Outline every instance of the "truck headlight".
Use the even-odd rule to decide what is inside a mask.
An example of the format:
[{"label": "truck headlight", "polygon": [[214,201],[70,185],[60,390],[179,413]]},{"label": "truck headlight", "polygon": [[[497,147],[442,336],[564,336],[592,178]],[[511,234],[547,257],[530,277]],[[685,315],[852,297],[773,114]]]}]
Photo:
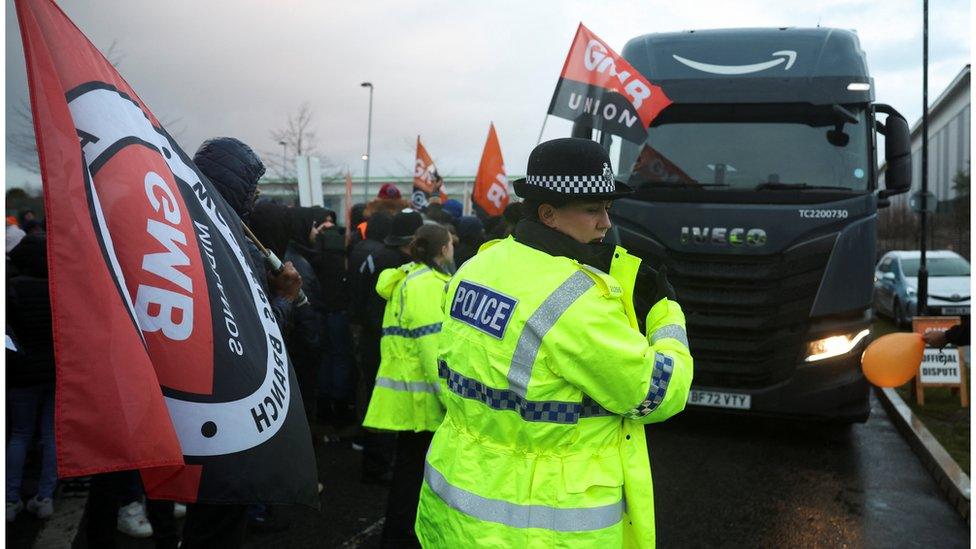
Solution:
[{"label": "truck headlight", "polygon": [[912,287],[907,287],[907,295],[910,297],[915,297],[917,294],[916,288]]},{"label": "truck headlight", "polygon": [[859,332],[833,336],[828,337],[809,342],[807,348],[805,362],[813,362],[843,355],[853,350],[858,344],[863,339],[870,333],[869,329],[864,329]]}]

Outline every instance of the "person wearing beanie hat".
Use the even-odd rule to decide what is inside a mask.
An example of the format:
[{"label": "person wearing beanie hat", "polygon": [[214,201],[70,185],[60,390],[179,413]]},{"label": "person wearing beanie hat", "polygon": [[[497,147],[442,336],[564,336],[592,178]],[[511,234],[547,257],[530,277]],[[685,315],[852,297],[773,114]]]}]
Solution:
[{"label": "person wearing beanie hat", "polygon": [[392,217],[403,210],[412,207],[409,201],[401,196],[400,192],[395,185],[388,183],[383,185],[377,196],[372,199],[365,205],[362,214],[368,224],[371,217],[378,212],[384,212],[388,214]]},{"label": "person wearing beanie hat", "polygon": [[440,390],[447,411],[427,453],[415,531],[424,547],[463,547],[489,540],[494,547],[654,547],[654,504],[644,425],[665,420],[685,408],[694,371],[682,312],[662,268],[644,289],[654,304],[645,318],[647,333],[640,332],[633,296],[642,260],[602,240],[611,225],[608,212],[612,199],[631,191],[615,179],[606,149],[588,139],[568,138],[543,142],[531,152],[525,177],[512,185],[527,207],[512,236],[487,243],[449,281],[437,355]]},{"label": "person wearing beanie hat", "polygon": [[421,214],[411,209],[405,209],[393,217],[390,233],[385,237],[384,242],[387,246],[394,247],[404,246],[410,243],[416,230],[423,224],[423,218]]},{"label": "person wearing beanie hat", "polygon": [[444,211],[448,213],[454,218],[455,222],[461,218],[463,214],[463,205],[458,200],[454,199],[448,199],[443,203],[442,208]]},{"label": "person wearing beanie hat", "polygon": [[398,188],[392,183],[386,183],[381,186],[376,198],[385,199],[401,199],[401,194]]},{"label": "person wearing beanie hat", "polygon": [[458,266],[462,265],[468,260],[475,255],[480,247],[485,241],[485,236],[483,226],[480,220],[474,216],[462,216],[458,222],[457,227],[457,232],[459,241],[455,248],[454,257]]}]

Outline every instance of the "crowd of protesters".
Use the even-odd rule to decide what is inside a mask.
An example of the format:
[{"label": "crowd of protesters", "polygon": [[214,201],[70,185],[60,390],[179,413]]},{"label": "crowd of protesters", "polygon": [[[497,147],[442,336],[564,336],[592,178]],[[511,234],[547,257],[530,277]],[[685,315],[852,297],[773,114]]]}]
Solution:
[{"label": "crowd of protesters", "polygon": [[[362,428],[381,361],[380,348],[386,300],[375,290],[381,271],[411,262],[411,244],[418,229],[431,224],[447,230],[453,249],[453,259],[445,259],[440,268],[448,274],[474,255],[486,240],[508,236],[519,216],[515,203],[500,217],[464,215],[460,201],[435,197],[423,208],[413,207],[394,184],[385,184],[369,203],[352,205],[348,226],[340,226],[335,212],[322,207],[294,207],[261,198],[257,183],[264,172],[263,164],[248,146],[233,138],[218,138],[203,143],[193,160],[259,241],[285,263],[282,272],[267,271],[266,285],[294,367],[317,454],[327,450],[327,443],[347,443],[362,453],[361,482],[388,485],[393,481],[397,436],[390,431]],[[7,218],[7,394],[8,428],[6,464],[7,523],[14,522],[24,509],[41,519],[49,518],[55,510],[56,471],[54,425],[54,386],[55,374],[50,297],[48,291],[45,225],[33,211],[25,210]],[[82,533],[90,547],[113,547],[116,530],[132,537],[153,537],[156,547],[177,547],[180,542],[175,519],[185,517],[181,547],[242,544],[246,529],[281,529],[289,527],[269,506],[187,505],[146,499],[138,471],[99,474],[83,482],[89,492]],[[23,471],[30,459],[40,463],[40,477],[35,489],[24,490]],[[265,256],[252,244],[248,245],[255,268],[265,266]],[[300,287],[309,301],[307,306],[295,306]]]}]

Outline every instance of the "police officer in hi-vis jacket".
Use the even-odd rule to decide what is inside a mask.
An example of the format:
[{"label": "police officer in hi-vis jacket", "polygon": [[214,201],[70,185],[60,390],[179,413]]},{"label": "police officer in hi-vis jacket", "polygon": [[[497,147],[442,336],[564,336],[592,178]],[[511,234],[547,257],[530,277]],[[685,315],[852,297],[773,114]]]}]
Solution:
[{"label": "police officer in hi-vis jacket", "polygon": [[[683,314],[663,271],[654,271],[620,247],[601,243],[609,227],[610,201],[631,191],[625,184],[615,181],[608,155],[600,145],[587,139],[569,138],[543,142],[530,155],[525,179],[514,182],[515,193],[524,198],[523,216],[511,237],[488,243],[453,276],[448,287],[439,344],[438,372],[447,413],[427,453],[415,531],[424,547],[654,547],[654,513],[651,475],[643,424],[662,421],[684,409],[693,373]],[[653,298],[642,335],[632,299],[637,279]]]},{"label": "police officer in hi-vis jacket", "polygon": [[409,245],[410,258],[414,260],[397,268],[386,269],[377,277],[376,290],[387,303],[384,313],[381,346],[381,361],[375,381],[375,386],[363,423],[364,427],[397,432],[396,453],[381,546],[398,549],[416,546],[417,541],[413,530],[426,453],[433,433],[441,423],[444,413],[437,372],[438,334],[442,326],[444,291],[453,269],[453,243],[449,229],[436,223],[423,225],[417,229]]}]

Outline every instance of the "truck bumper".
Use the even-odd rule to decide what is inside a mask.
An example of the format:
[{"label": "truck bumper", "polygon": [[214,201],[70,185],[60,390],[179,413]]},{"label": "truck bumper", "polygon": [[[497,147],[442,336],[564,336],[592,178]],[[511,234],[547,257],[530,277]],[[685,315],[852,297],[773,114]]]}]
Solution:
[{"label": "truck bumper", "polygon": [[733,410],[696,406],[687,408],[742,414],[827,420],[846,422],[865,422],[870,414],[869,391],[870,387],[861,370],[860,359],[863,348],[862,344],[852,353],[836,358],[796,365],[793,376],[786,381],[770,386],[757,389],[734,389],[693,385],[692,389],[750,395],[751,405],[749,410]]}]

